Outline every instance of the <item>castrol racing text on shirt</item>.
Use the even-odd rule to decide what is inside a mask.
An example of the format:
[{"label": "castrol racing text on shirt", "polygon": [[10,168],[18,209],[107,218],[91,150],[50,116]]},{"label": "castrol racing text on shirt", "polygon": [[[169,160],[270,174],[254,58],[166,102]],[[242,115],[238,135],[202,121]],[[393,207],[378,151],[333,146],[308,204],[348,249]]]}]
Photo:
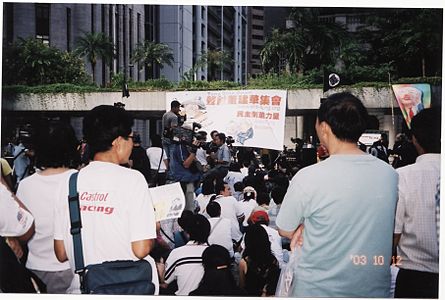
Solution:
[{"label": "castrol racing text on shirt", "polygon": [[96,193],[82,192],[79,197],[81,202],[80,203],[80,210],[82,211],[86,211],[107,214],[112,214],[115,208],[107,205],[108,192],[104,193],[94,192]]}]

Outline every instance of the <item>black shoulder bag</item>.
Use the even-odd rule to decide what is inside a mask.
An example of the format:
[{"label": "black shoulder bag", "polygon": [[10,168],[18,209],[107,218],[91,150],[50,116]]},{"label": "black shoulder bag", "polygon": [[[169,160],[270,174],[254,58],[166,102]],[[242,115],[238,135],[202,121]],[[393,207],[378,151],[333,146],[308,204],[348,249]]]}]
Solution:
[{"label": "black shoulder bag", "polygon": [[133,260],[121,260],[108,262],[104,262],[100,264],[92,264],[85,267],[84,264],[81,235],[81,216],[79,206],[79,197],[77,189],[77,180],[78,172],[71,174],[69,181],[69,197],[68,195],[71,229],[71,233],[73,237],[75,272],[80,278],[80,286],[82,294],[104,294],[127,295],[153,295],[155,291],[155,287],[152,281],[152,269],[150,263],[145,260],[131,261]]}]

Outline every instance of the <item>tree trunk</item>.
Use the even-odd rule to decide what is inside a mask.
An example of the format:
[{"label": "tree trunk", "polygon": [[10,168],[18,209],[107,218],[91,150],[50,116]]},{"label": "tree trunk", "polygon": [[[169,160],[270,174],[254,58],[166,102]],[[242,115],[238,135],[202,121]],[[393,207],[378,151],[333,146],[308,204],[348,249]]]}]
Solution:
[{"label": "tree trunk", "polygon": [[95,79],[95,70],[96,64],[95,62],[91,62],[92,68],[92,73],[93,83],[96,84]]},{"label": "tree trunk", "polygon": [[422,61],[422,77],[426,77],[426,69],[425,56],[422,56],[421,63]]}]

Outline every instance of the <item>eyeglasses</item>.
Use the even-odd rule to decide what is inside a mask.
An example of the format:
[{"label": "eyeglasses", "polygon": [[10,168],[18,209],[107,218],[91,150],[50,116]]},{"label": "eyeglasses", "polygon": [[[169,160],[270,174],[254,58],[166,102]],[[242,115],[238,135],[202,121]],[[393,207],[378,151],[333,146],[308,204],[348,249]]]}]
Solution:
[{"label": "eyeglasses", "polygon": [[126,139],[130,138],[134,143],[135,136],[131,135],[129,135],[124,138]]}]

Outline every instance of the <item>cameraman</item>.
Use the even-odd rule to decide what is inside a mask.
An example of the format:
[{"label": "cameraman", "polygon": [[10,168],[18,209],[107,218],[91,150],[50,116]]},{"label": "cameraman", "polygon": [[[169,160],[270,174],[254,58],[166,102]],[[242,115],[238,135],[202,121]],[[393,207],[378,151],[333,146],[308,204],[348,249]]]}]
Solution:
[{"label": "cameraman", "polygon": [[198,140],[194,140],[191,145],[186,145],[182,143],[175,143],[170,145],[172,149],[170,161],[170,168],[172,179],[176,182],[180,182],[182,188],[186,199],[186,205],[185,209],[192,211],[194,210],[194,193],[195,187],[199,182],[202,176],[199,163],[196,159],[196,153],[199,147],[200,143]]},{"label": "cameraman", "polygon": [[[170,157],[173,151],[172,144],[172,129],[178,126],[180,126],[179,121],[180,116],[179,115],[181,105],[179,101],[175,100],[171,102],[171,110],[165,113],[162,118],[162,145],[166,154],[167,158],[167,169],[170,169],[169,165]],[[170,176],[170,170],[169,173]]]},{"label": "cameraman", "polygon": [[205,174],[205,177],[208,178],[209,177],[213,179],[222,179],[226,176],[228,172],[231,159],[231,154],[229,149],[226,143],[226,137],[224,133],[218,133],[215,137],[215,143],[218,148],[217,152],[213,156],[214,167]]}]

